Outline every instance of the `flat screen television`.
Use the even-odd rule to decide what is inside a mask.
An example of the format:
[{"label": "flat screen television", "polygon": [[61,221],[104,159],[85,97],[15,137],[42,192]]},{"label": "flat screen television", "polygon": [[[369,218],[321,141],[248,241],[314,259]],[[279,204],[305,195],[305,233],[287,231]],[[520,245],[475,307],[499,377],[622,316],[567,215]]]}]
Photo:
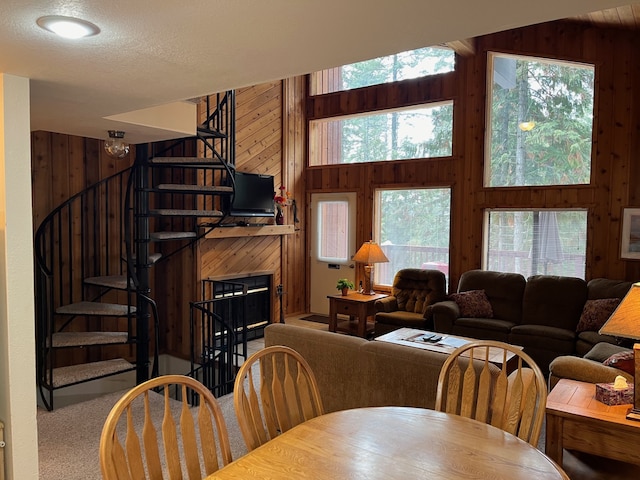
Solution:
[{"label": "flat screen television", "polygon": [[241,217],[272,217],[275,215],[274,192],[274,176],[261,174],[241,172],[235,172],[235,194],[232,201],[230,211],[230,216]]}]

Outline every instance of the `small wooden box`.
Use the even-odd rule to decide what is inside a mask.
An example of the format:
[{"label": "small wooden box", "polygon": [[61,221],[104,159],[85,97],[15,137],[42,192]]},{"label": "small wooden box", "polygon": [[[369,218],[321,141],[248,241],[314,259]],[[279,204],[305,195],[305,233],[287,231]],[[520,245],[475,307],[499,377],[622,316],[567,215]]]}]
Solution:
[{"label": "small wooden box", "polygon": [[633,384],[628,384],[627,388],[623,389],[613,389],[613,383],[598,383],[596,386],[596,400],[597,400],[609,406],[614,405],[633,404],[634,398],[634,388]]}]

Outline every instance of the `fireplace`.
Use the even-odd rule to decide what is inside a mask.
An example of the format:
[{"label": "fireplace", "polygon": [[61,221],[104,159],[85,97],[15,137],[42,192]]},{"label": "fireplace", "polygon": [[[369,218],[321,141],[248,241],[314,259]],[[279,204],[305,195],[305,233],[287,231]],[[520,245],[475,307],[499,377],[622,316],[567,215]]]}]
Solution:
[{"label": "fireplace", "polygon": [[273,273],[260,273],[237,277],[227,277],[220,279],[207,279],[202,281],[202,301],[191,303],[191,316],[192,374],[201,380],[216,396],[228,393],[232,390],[237,368],[247,356],[247,341],[263,337],[265,328],[271,321],[272,310],[271,293]]}]

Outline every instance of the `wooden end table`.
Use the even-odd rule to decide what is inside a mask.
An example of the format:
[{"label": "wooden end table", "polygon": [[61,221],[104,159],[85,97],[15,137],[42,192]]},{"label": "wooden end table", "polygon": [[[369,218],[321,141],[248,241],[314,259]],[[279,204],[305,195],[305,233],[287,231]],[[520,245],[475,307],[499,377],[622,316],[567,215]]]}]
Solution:
[{"label": "wooden end table", "polygon": [[562,467],[563,448],[583,452],[621,461],[640,465],[640,421],[626,420],[626,414],[631,405],[608,406],[595,399],[595,384],[565,379],[561,379],[549,394],[546,407],[546,436],[545,453]]},{"label": "wooden end table", "polygon": [[[341,295],[332,295],[327,297],[329,300],[329,331],[334,332],[338,331],[366,338],[368,334],[373,333],[375,324],[373,318],[375,315],[375,309],[374,305],[376,300],[386,297],[386,294],[367,295],[353,292],[345,296]],[[338,321],[338,314],[349,315],[349,320],[345,321]],[[370,322],[367,317],[372,317]]]}]

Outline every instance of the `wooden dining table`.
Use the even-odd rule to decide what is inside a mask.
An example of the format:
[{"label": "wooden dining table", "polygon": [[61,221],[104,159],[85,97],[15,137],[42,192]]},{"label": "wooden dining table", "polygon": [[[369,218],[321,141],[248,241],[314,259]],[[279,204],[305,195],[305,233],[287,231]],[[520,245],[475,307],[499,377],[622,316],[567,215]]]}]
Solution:
[{"label": "wooden dining table", "polygon": [[406,407],[370,407],[328,413],[305,422],[280,435],[207,477],[207,480],[272,479],[427,479],[472,479],[482,478],[518,480],[568,479],[565,473],[544,453],[513,435],[486,424],[453,415],[426,409]]}]

